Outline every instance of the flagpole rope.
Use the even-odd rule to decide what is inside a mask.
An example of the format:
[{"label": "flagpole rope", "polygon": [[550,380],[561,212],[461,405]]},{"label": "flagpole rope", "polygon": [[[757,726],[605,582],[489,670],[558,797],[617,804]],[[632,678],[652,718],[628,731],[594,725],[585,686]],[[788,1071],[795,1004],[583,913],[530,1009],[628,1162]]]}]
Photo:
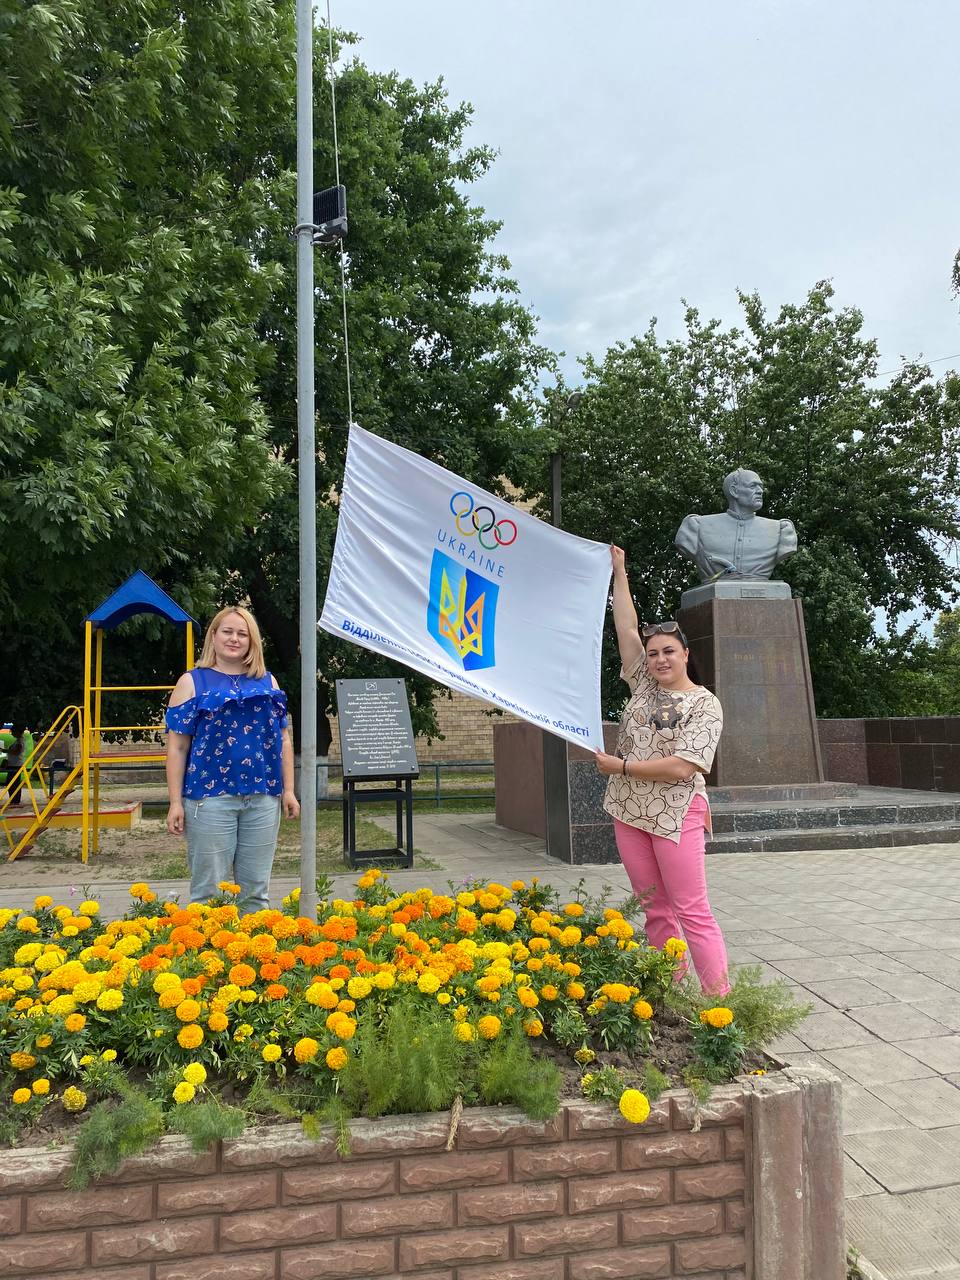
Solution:
[{"label": "flagpole rope", "polygon": [[[353,421],[352,398],[352,381],[349,344],[345,256],[342,236],[339,240],[342,308],[342,325],[345,360],[347,401],[348,409],[347,424],[349,428]],[[330,84],[336,185],[340,186],[340,164],[335,85],[334,56],[330,0],[326,0],[329,62],[328,71]]]}]

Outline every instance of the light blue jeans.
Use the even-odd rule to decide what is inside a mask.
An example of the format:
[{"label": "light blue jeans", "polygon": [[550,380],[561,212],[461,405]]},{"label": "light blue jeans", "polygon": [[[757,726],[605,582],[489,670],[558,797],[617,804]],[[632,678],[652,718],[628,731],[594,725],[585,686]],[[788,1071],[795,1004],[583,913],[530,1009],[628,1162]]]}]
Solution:
[{"label": "light blue jeans", "polygon": [[185,829],[191,878],[191,902],[203,902],[219,893],[218,883],[225,880],[235,880],[241,887],[240,910],[256,911],[268,908],[270,876],[277,843],[281,810],[281,797],[259,794],[244,796],[224,795],[184,800]]}]

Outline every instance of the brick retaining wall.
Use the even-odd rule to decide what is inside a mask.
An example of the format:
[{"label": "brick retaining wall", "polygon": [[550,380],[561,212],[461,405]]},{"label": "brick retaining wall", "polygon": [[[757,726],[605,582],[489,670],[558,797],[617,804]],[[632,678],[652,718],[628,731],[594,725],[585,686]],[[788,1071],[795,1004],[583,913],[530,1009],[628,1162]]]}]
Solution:
[{"label": "brick retaining wall", "polygon": [[198,1155],[182,1137],[165,1137],[153,1152],[127,1161],[122,1174],[80,1193],[63,1189],[70,1156],[66,1149],[11,1151],[0,1162],[0,1275],[68,1280],[94,1276],[107,1280],[374,1280],[589,1280],[687,1276],[712,1280],[843,1280],[838,1081],[825,1073],[789,1071],[777,1076],[755,1077],[715,1090],[695,1132],[696,1109],[689,1091],[670,1091],[657,1102],[644,1126],[629,1125],[610,1107],[568,1102],[551,1122],[534,1123],[510,1107],[466,1109],[453,1150],[445,1151],[449,1120],[445,1113],[353,1123],[351,1155],[339,1159],[330,1136],[311,1141],[294,1125],[257,1130]]}]

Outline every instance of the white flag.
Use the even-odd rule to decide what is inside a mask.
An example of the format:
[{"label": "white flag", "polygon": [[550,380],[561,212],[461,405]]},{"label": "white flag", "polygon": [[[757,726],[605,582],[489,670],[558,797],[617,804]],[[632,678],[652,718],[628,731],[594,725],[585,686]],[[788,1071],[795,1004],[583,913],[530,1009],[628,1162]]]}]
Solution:
[{"label": "white flag", "polygon": [[611,570],[609,547],[558,530],[400,446],[353,426],[350,433],[335,549],[320,625],[330,632],[402,662],[441,683],[487,701],[580,745],[601,749],[600,676],[601,641]]}]

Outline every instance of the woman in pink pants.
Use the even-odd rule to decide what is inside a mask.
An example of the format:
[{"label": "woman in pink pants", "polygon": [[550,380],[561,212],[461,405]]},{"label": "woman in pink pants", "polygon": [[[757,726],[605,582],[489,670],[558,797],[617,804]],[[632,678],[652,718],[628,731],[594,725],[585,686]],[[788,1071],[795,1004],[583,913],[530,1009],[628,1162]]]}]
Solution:
[{"label": "woman in pink pants", "polygon": [[624,551],[613,546],[613,607],[623,676],[632,692],[620,725],[616,756],[597,751],[597,768],[609,778],[603,807],[613,817],[618,850],[635,894],[645,901],[647,938],[652,945],[661,948],[670,936],[684,936],[704,992],[722,997],[729,989],[725,943],[707,899],[705,871],[705,833],[711,821],[703,776],[710,770],[722,728],[722,709],[715,695],[691,678],[689,651],[682,630],[674,620],[639,627],[626,575]]}]

